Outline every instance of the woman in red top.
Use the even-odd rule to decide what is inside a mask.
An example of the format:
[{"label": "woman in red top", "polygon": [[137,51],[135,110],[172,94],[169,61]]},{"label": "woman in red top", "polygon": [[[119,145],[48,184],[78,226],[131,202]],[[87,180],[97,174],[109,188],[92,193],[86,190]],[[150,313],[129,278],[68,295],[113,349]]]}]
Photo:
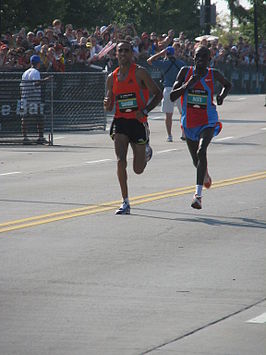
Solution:
[{"label": "woman in red top", "polygon": [[[110,134],[114,141],[116,155],[117,157],[117,174],[121,190],[123,201],[122,205],[116,212],[116,214],[130,214],[130,206],[128,197],[127,174],[126,168],[127,166],[127,154],[129,142],[133,151],[133,169],[136,174],[141,174],[144,170],[152,152],[148,144],[149,139],[148,132],[147,117],[149,112],[161,101],[162,95],[161,91],[145,69],[133,63],[133,51],[131,43],[126,41],[122,41],[118,43],[116,50],[119,66],[116,70],[109,75],[107,81],[107,92],[104,101],[105,110],[112,111],[115,104],[115,113],[113,122],[110,130]],[[153,96],[148,104],[149,94]],[[146,152],[148,153],[146,158]]]}]

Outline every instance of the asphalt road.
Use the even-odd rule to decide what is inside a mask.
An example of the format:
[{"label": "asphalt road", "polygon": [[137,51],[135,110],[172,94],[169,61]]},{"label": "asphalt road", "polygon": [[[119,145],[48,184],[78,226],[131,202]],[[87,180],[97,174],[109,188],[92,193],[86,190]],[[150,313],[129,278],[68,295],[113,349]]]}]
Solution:
[{"label": "asphalt road", "polygon": [[158,108],[150,115],[151,141],[154,154],[144,173],[137,177],[132,170],[132,153],[129,154],[128,175],[132,212],[130,216],[115,216],[114,212],[121,200],[116,174],[116,164],[112,142],[106,133],[55,135],[54,147],[40,146],[1,146],[0,173],[0,354],[125,355],[155,354],[202,355],[266,355],[266,285],[265,280],[266,258],[266,109],[263,95],[253,96],[229,96],[219,111],[224,130],[210,145],[208,163],[214,187],[204,191],[202,211],[193,210],[190,205],[194,190],[195,172],[185,144],[180,139],[180,129],[176,118],[174,122],[174,143],[167,143],[162,113]]}]

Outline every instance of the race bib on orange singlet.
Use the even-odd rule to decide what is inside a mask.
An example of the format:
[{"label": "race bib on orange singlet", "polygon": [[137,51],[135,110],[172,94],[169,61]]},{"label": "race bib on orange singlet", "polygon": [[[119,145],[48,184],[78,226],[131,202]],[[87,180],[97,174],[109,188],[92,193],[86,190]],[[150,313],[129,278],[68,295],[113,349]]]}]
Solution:
[{"label": "race bib on orange singlet", "polygon": [[138,109],[136,94],[134,93],[125,93],[127,94],[123,94],[117,95],[117,100],[120,112],[128,112],[137,111]]},{"label": "race bib on orange singlet", "polygon": [[198,89],[189,89],[188,91],[187,102],[188,106],[193,108],[197,108],[206,109],[207,105],[208,93],[206,90]]}]

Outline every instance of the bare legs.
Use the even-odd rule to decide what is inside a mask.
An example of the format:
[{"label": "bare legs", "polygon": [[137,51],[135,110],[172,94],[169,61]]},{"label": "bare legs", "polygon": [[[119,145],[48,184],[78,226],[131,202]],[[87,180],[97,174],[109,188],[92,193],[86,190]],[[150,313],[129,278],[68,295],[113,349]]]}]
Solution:
[{"label": "bare legs", "polygon": [[171,134],[172,128],[172,121],[173,113],[166,113],[165,123],[166,127],[166,132],[167,130],[168,137],[173,135],[172,134],[172,132]]},{"label": "bare legs", "polygon": [[[123,200],[128,198],[127,174],[127,155],[129,143],[128,137],[124,134],[116,133],[114,139],[115,148],[115,152],[117,157],[117,174],[121,190]],[[131,143],[133,151],[133,169],[136,174],[141,174],[144,170],[146,166],[145,151],[145,144],[135,144]]]},{"label": "bare legs", "polygon": [[203,185],[203,183],[207,168],[207,150],[208,146],[210,143],[213,136],[214,128],[207,128],[201,133],[200,140],[198,141],[193,141],[189,139],[187,139],[187,145],[193,161],[193,163],[197,170],[197,177],[196,181],[197,185]]}]

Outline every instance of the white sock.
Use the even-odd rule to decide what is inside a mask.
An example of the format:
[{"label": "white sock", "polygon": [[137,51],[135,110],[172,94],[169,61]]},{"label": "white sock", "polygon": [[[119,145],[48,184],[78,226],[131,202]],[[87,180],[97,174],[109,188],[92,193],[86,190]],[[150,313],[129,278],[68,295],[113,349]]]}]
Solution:
[{"label": "white sock", "polygon": [[203,185],[196,185],[196,196],[197,194],[200,198],[202,195],[202,191]]},{"label": "white sock", "polygon": [[123,202],[124,203],[128,204],[129,206],[129,199],[127,198],[125,198]]}]

